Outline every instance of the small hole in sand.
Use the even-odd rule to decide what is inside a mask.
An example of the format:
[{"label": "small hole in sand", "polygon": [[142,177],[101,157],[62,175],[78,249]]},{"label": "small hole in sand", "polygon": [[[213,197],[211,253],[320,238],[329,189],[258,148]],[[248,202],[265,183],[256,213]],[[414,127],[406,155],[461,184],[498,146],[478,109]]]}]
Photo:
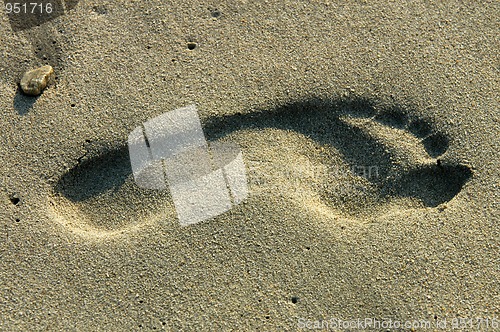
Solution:
[{"label": "small hole in sand", "polygon": [[188,42],[187,44],[187,48],[190,50],[194,50],[197,46],[198,45],[194,42]]},{"label": "small hole in sand", "polygon": [[20,219],[18,218],[15,219],[16,222],[20,222]]},{"label": "small hole in sand", "polygon": [[12,204],[17,205],[20,203],[20,198],[16,195],[18,194],[12,194],[9,198]]},{"label": "small hole in sand", "polygon": [[72,105],[71,103],[71,107],[75,107],[77,105],[73,103]]},{"label": "small hole in sand", "polygon": [[298,297],[294,296],[291,298],[291,302],[295,304],[298,302]]},{"label": "small hole in sand", "polygon": [[217,18],[221,16],[221,12],[218,10],[216,9],[211,11],[211,15],[213,18]]}]

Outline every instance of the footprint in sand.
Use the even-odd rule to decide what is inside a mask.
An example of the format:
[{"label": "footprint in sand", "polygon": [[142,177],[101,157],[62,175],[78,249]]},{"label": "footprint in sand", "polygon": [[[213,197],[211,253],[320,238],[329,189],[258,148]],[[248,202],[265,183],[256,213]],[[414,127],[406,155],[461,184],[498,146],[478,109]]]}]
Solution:
[{"label": "footprint in sand", "polygon": [[[433,129],[429,122],[413,116],[413,112],[396,106],[378,107],[368,99],[357,98],[335,100],[313,99],[288,104],[276,109],[209,118],[203,125],[208,142],[230,137],[242,147],[247,168],[249,184],[249,200],[254,195],[285,195],[307,208],[321,206],[322,211],[347,218],[375,218],[393,205],[408,209],[422,207],[433,208],[454,198],[472,175],[471,169],[456,162],[448,161],[445,154],[450,143],[447,136]],[[107,238],[139,229],[160,221],[177,228],[175,209],[168,190],[160,191],[139,188],[133,180],[127,146],[124,144],[98,152],[86,160],[82,160],[59,179],[50,200],[50,211],[55,219],[76,233],[93,238]],[[261,151],[262,144],[267,147],[266,151]]]}]

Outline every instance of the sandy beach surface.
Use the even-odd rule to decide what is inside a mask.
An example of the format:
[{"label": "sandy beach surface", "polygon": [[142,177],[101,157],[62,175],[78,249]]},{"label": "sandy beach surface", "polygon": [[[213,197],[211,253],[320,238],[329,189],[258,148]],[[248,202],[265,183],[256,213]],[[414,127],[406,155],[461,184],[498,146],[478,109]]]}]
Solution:
[{"label": "sandy beach surface", "polygon": [[[83,1],[66,1],[64,13],[40,25],[20,29],[4,12],[0,16],[0,139],[0,329],[7,331],[123,331],[148,330],[225,331],[364,330],[500,330],[500,154],[499,90],[500,8],[498,1],[466,2],[321,1]],[[249,196],[224,214],[181,228],[170,191],[139,188],[134,182],[127,144],[128,135],[139,125],[166,112],[195,104],[208,142],[233,142],[242,150]],[[52,65],[57,79],[38,97],[27,97],[18,90],[23,72],[44,65]]]}]

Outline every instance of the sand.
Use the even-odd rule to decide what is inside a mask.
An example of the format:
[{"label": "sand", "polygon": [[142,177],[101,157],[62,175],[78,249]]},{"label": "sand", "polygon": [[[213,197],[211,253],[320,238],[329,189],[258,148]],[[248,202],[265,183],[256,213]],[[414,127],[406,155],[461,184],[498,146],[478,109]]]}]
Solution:
[{"label": "sand", "polygon": [[[0,329],[5,330],[211,330],[295,330],[343,321],[378,319],[380,326],[350,326],[352,330],[388,330],[383,324],[408,321],[438,330],[451,330],[456,318],[472,318],[485,330],[500,318],[499,221],[499,5],[495,2],[471,4],[450,0],[446,4],[349,1],[224,2],[178,1],[89,1],[78,2],[72,9],[42,25],[14,32],[7,15],[1,15],[0,107],[1,153]],[[247,171],[249,196],[243,203],[212,219],[181,228],[169,193],[138,188],[133,182],[127,148],[127,135],[138,125],[165,112],[195,103],[209,142],[235,142],[242,150]],[[17,84],[25,71],[48,63],[55,68],[56,82],[36,98],[21,95]]]}]

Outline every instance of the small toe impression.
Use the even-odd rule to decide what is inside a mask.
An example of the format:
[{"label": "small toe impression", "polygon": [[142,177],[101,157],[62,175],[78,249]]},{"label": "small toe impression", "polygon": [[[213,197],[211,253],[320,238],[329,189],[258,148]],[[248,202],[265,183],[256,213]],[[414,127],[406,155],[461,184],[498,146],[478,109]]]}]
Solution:
[{"label": "small toe impression", "polygon": [[408,119],[406,114],[399,110],[389,109],[390,110],[385,110],[376,115],[374,119],[376,121],[387,126],[400,129],[405,129]]},{"label": "small toe impression", "polygon": [[449,141],[447,137],[440,133],[436,133],[429,136],[422,141],[422,143],[427,152],[431,157],[435,158],[443,154],[448,149],[449,145]]},{"label": "small toe impression", "polygon": [[424,138],[429,135],[430,135],[432,131],[432,127],[429,123],[422,119],[414,119],[408,124],[408,129],[415,137],[420,138]]},{"label": "small toe impression", "polygon": [[340,110],[339,114],[346,115],[354,117],[366,118],[370,118],[374,117],[377,113],[375,108],[374,103],[367,99],[360,98],[356,98],[351,100],[342,100],[338,102],[332,103]]}]

